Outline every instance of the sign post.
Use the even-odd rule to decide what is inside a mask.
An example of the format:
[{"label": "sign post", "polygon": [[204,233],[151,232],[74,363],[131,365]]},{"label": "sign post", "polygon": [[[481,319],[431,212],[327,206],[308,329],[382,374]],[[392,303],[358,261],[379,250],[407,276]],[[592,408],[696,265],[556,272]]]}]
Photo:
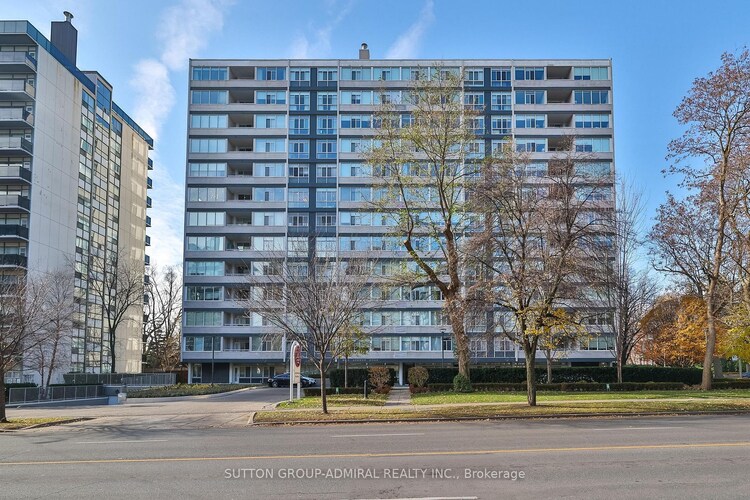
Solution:
[{"label": "sign post", "polygon": [[294,381],[297,385],[297,399],[301,399],[301,347],[299,343],[295,343],[292,351],[293,353],[295,370],[294,375]]},{"label": "sign post", "polygon": [[290,389],[289,398],[291,402],[294,398],[293,388],[295,383],[297,384],[297,397],[300,398],[301,352],[301,345],[296,341],[291,344],[290,353],[289,385]]}]

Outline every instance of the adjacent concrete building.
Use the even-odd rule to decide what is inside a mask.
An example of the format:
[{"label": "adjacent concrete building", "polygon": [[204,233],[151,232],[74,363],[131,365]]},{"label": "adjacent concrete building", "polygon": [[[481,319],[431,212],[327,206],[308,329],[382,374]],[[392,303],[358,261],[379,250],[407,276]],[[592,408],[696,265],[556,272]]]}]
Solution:
[{"label": "adjacent concrete building", "polygon": [[[152,185],[147,172],[153,168],[148,153],[154,142],[113,100],[113,87],[97,71],[82,71],[76,66],[77,32],[72,23],[72,15],[66,12],[66,20],[52,23],[51,42],[27,21],[0,21],[0,274],[4,280],[19,280],[28,275],[75,267],[75,284],[71,286],[77,309],[71,341],[65,345],[64,362],[53,378],[56,382],[64,372],[106,373],[111,369],[101,305],[92,291],[87,269],[93,259],[103,259],[112,252],[120,252],[136,266],[143,268],[148,259],[144,249],[149,243],[146,229],[149,224],[147,188]],[[117,370],[121,372],[141,372],[142,307],[133,307],[127,321],[118,331]],[[9,382],[34,381],[39,376],[22,364],[7,376]]]},{"label": "adjacent concrete building", "polygon": [[[364,44],[357,60],[192,60],[190,65],[185,238],[183,360],[188,363],[191,380],[221,382],[259,382],[285,367],[287,343],[266,340],[271,329],[257,313],[247,317],[236,299],[246,297],[278,270],[280,262],[334,252],[344,257],[379,255],[378,266],[385,275],[408,258],[403,250],[382,247],[387,230],[368,206],[375,180],[362,161],[361,151],[375,135],[373,113],[385,99],[397,104],[425,68],[438,67],[464,75],[464,103],[482,112],[477,124],[476,153],[489,152],[510,138],[532,158],[532,171],[546,172],[548,161],[558,155],[566,136],[576,136],[575,150],[591,153],[587,169],[609,180],[595,195],[602,204],[613,203],[614,148],[613,139],[611,60],[371,60]],[[452,363],[453,349],[449,327],[442,318],[440,293],[431,287],[423,287],[383,302],[383,310],[364,314],[364,327],[377,326],[370,352],[354,362],[387,364],[400,371],[415,363],[433,365]],[[600,335],[565,355],[564,364],[610,364],[612,310],[602,307],[589,316]],[[500,334],[492,340],[478,334],[470,347],[477,363],[513,363],[523,360],[523,353]]]}]

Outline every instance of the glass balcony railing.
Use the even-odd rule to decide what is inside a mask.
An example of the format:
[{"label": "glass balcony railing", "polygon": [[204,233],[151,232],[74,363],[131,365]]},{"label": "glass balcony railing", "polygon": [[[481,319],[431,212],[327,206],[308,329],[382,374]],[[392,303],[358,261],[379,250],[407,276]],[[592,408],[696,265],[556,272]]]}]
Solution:
[{"label": "glass balcony railing", "polygon": [[14,153],[13,154],[19,153],[31,155],[33,152],[32,142],[22,137],[7,137],[0,137],[0,154],[2,155]]},{"label": "glass balcony railing", "polygon": [[28,239],[29,233],[28,227],[19,225],[14,225],[0,224],[0,237],[4,236],[7,237],[18,237]]},{"label": "glass balcony railing", "polygon": [[0,195],[0,208],[9,207],[20,207],[30,211],[30,200],[28,197],[19,195]]},{"label": "glass balcony railing", "polygon": [[5,266],[12,266],[27,267],[27,258],[25,255],[11,254],[0,254],[0,265]]}]

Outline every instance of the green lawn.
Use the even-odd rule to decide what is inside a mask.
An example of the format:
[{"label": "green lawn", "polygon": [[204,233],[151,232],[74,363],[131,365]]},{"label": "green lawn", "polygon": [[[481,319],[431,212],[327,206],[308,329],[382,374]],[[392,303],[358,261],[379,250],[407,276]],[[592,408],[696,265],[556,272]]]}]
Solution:
[{"label": "green lawn", "polygon": [[[659,391],[605,392],[560,392],[552,391],[538,392],[537,397],[538,402],[576,400],[574,401],[597,400],[640,399],[689,398],[711,399],[720,398],[750,398],[750,390],[744,389],[703,391],[697,390]],[[411,400],[412,404],[421,405],[463,403],[526,402],[526,392],[488,392],[461,393],[445,392],[413,394]]]},{"label": "green lawn", "polygon": [[0,423],[0,430],[10,430],[26,428],[33,425],[46,424],[53,424],[57,422],[68,421],[72,419],[65,417],[47,417],[45,418],[17,418],[9,420],[8,422]]},{"label": "green lawn", "polygon": [[[329,406],[383,406],[387,399],[387,395],[383,394],[370,394],[366,400],[362,395],[337,394],[327,396],[327,402]],[[321,408],[321,397],[304,397],[292,402],[283,402],[278,405],[279,409],[316,408]]]},{"label": "green lawn", "polygon": [[177,384],[177,385],[158,387],[129,391],[127,393],[128,398],[150,398],[173,397],[214,394],[233,391],[248,387],[252,385],[234,384],[217,384],[213,385],[207,384]]},{"label": "green lawn", "polygon": [[689,401],[662,401],[656,400],[631,402],[619,401],[560,403],[551,402],[543,403],[535,407],[530,407],[522,403],[506,405],[458,406],[450,406],[398,409],[400,408],[367,407],[347,409],[331,409],[328,414],[322,414],[319,410],[277,411],[260,411],[255,414],[254,423],[276,423],[321,422],[336,420],[368,422],[414,419],[455,418],[481,419],[488,418],[519,417],[539,417],[559,415],[581,415],[603,413],[624,415],[647,412],[651,413],[676,414],[700,411],[750,411],[750,398],[730,400],[708,399]]}]

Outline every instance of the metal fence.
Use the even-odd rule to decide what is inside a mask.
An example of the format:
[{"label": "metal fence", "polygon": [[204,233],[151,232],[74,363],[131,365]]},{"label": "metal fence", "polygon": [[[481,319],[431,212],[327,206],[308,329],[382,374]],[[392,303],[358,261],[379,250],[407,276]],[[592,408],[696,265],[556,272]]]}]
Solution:
[{"label": "metal fence", "polygon": [[121,373],[109,374],[71,373],[63,375],[67,384],[74,384],[87,385],[92,384],[115,385],[142,386],[154,386],[175,385],[177,375],[174,373],[155,373],[133,374],[125,374]]},{"label": "metal fence", "polygon": [[8,389],[8,395],[7,404],[16,404],[40,402],[49,402],[97,398],[105,396],[103,385],[76,385],[74,386],[54,386],[44,389],[39,387],[11,388]]}]

